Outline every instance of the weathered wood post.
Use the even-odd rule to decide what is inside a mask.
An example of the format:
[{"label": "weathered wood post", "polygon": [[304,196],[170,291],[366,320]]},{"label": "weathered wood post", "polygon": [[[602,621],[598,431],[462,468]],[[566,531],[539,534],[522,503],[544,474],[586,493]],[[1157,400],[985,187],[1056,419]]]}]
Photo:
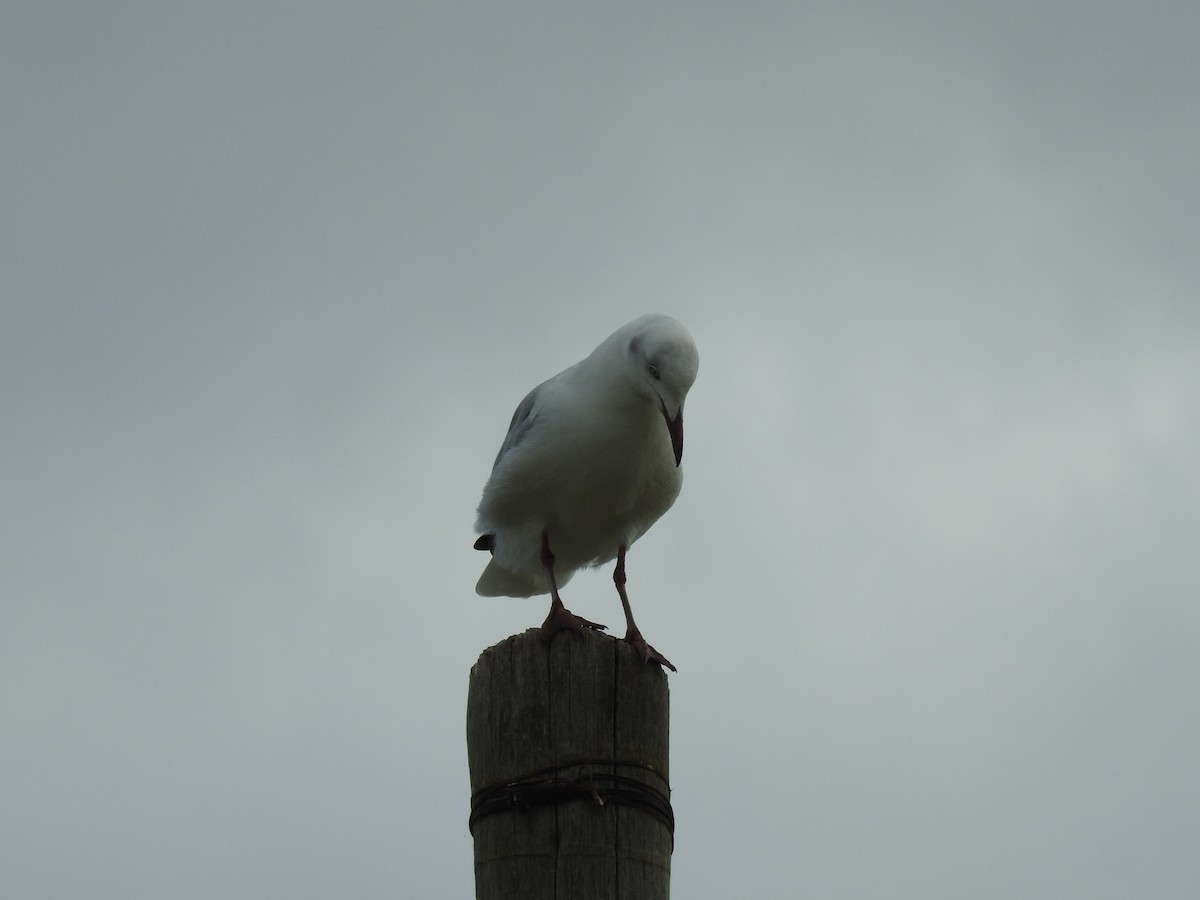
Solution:
[{"label": "weathered wood post", "polygon": [[485,649],[470,673],[466,731],[472,795],[470,825],[473,834],[476,900],[668,900],[674,824],[668,779],[668,691],[666,674],[656,665],[645,664],[628,644],[604,634],[559,632],[547,645],[536,628]]}]

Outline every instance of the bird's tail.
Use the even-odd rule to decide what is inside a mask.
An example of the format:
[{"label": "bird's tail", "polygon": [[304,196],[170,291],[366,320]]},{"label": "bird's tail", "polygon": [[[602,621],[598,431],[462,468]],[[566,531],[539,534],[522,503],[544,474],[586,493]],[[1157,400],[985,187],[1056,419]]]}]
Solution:
[{"label": "bird's tail", "polygon": [[[476,593],[482,596],[497,596],[526,597],[549,593],[549,585],[544,575],[540,573],[535,575],[522,571],[518,572],[503,568],[493,559],[488,562],[476,585]],[[560,588],[571,578],[570,572],[564,577],[558,578]]]}]

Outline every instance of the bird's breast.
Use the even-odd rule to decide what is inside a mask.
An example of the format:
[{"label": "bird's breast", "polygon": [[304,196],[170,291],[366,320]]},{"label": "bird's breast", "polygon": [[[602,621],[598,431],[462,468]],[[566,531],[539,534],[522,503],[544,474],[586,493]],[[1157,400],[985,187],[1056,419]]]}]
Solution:
[{"label": "bird's breast", "polygon": [[682,479],[661,414],[648,406],[645,415],[573,419],[569,415],[539,420],[524,440],[504,457],[491,477],[479,509],[482,529],[516,529],[539,535],[544,528],[549,534],[553,551],[567,569],[614,558],[618,545],[630,545],[670,508],[680,490]]},{"label": "bird's breast", "polygon": [[659,422],[652,422],[652,429],[593,435],[576,448],[576,459],[567,462],[560,485],[562,503],[556,505],[564,519],[577,517],[622,522],[648,518],[652,522],[670,507],[680,490],[681,472],[675,465],[668,434]]}]

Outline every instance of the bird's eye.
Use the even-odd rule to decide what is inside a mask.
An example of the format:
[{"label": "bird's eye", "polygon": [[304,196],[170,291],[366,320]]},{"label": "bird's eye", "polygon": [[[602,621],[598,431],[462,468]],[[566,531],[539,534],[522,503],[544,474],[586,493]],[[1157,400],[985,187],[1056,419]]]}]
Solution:
[{"label": "bird's eye", "polygon": [[653,364],[649,364],[648,371],[651,377],[656,380],[660,380],[661,377],[658,368]]}]

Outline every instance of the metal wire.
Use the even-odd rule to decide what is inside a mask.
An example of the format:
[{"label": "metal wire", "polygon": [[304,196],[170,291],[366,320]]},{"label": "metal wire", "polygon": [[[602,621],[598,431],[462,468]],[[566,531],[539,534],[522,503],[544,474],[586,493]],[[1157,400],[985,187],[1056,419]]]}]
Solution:
[{"label": "metal wire", "polygon": [[[473,793],[468,827],[473,835],[476,821],[486,816],[501,812],[562,803],[580,799],[591,799],[601,806],[614,803],[639,809],[657,819],[667,827],[674,843],[674,816],[669,797],[670,786],[660,772],[642,763],[624,760],[576,759],[534,771],[504,783],[484,787]],[[573,778],[565,778],[558,774],[564,770],[583,766],[618,766],[638,769],[653,774],[663,785],[665,790],[661,791],[635,778],[606,772],[586,771]]]}]

